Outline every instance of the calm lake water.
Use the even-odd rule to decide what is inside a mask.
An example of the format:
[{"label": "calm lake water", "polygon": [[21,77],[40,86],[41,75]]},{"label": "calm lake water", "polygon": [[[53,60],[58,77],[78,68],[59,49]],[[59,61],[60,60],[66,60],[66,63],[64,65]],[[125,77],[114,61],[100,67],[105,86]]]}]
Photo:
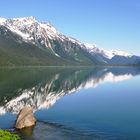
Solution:
[{"label": "calm lake water", "polygon": [[[0,129],[9,129],[15,131],[21,136],[23,140],[140,140],[140,68],[124,67],[114,68],[112,67],[108,68],[104,67],[90,68],[57,68],[0,68]],[[16,118],[16,115],[23,106],[32,106],[38,124],[33,128],[24,129],[21,131],[14,130],[14,126]]]}]

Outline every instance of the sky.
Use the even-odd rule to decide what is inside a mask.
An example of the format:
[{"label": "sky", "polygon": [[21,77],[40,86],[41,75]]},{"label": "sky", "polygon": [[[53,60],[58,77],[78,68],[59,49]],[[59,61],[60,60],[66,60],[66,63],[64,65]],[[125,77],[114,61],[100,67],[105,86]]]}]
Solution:
[{"label": "sky", "polygon": [[17,17],[21,17],[34,16],[37,20],[50,22],[59,31],[67,35],[75,38],[85,43],[96,43],[98,47],[103,48],[109,50],[120,50],[128,52],[135,54],[140,55],[140,0],[2,0],[0,3],[0,17],[10,18]]}]

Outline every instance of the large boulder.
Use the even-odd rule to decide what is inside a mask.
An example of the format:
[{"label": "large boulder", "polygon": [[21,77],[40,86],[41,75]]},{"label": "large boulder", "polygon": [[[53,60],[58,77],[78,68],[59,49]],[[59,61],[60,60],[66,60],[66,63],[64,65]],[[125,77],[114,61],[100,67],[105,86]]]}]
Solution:
[{"label": "large boulder", "polygon": [[21,110],[17,116],[16,125],[15,127],[18,129],[20,129],[28,127],[35,125],[36,121],[35,117],[33,116],[33,112],[32,108],[28,107],[25,107],[22,109]]}]

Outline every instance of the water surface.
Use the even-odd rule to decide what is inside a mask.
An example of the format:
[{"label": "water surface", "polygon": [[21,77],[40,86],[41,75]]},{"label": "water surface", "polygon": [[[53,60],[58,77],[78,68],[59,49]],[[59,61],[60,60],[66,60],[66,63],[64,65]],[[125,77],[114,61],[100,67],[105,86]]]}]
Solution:
[{"label": "water surface", "polygon": [[34,128],[25,129],[17,132],[21,135],[22,139],[29,140],[54,140],[52,139],[60,140],[64,139],[87,140],[119,140],[139,140],[140,138],[140,89],[139,82],[140,84],[140,68],[126,67],[120,67],[116,68],[110,67],[99,67],[95,68],[55,68],[17,68],[19,69],[3,68],[0,69],[0,128],[5,129],[13,129],[14,127],[16,116],[20,109],[26,106],[31,106],[33,109],[38,122]]}]

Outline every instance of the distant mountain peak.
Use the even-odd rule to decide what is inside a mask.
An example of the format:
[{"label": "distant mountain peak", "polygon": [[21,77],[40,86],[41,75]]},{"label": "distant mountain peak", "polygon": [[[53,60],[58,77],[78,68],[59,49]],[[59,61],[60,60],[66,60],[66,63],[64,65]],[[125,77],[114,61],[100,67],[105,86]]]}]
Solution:
[{"label": "distant mountain peak", "polygon": [[11,20],[24,21],[37,21],[35,17],[31,16],[27,17],[23,17],[15,18],[10,18]]},{"label": "distant mountain peak", "polygon": [[109,51],[102,48],[98,48],[96,44],[91,44],[85,43],[85,45],[89,52],[93,54],[94,53],[101,54],[105,57],[109,59],[111,59],[115,56],[122,56],[129,57],[134,56],[132,54],[118,50],[111,50]]},{"label": "distant mountain peak", "polygon": [[33,21],[31,22],[35,21],[33,22],[37,21],[35,17],[31,16],[27,17],[23,17],[17,18],[6,18],[0,17],[0,24],[2,22],[6,22],[7,20],[7,22],[12,20],[13,21],[25,21],[23,22],[31,21],[29,22]]}]

